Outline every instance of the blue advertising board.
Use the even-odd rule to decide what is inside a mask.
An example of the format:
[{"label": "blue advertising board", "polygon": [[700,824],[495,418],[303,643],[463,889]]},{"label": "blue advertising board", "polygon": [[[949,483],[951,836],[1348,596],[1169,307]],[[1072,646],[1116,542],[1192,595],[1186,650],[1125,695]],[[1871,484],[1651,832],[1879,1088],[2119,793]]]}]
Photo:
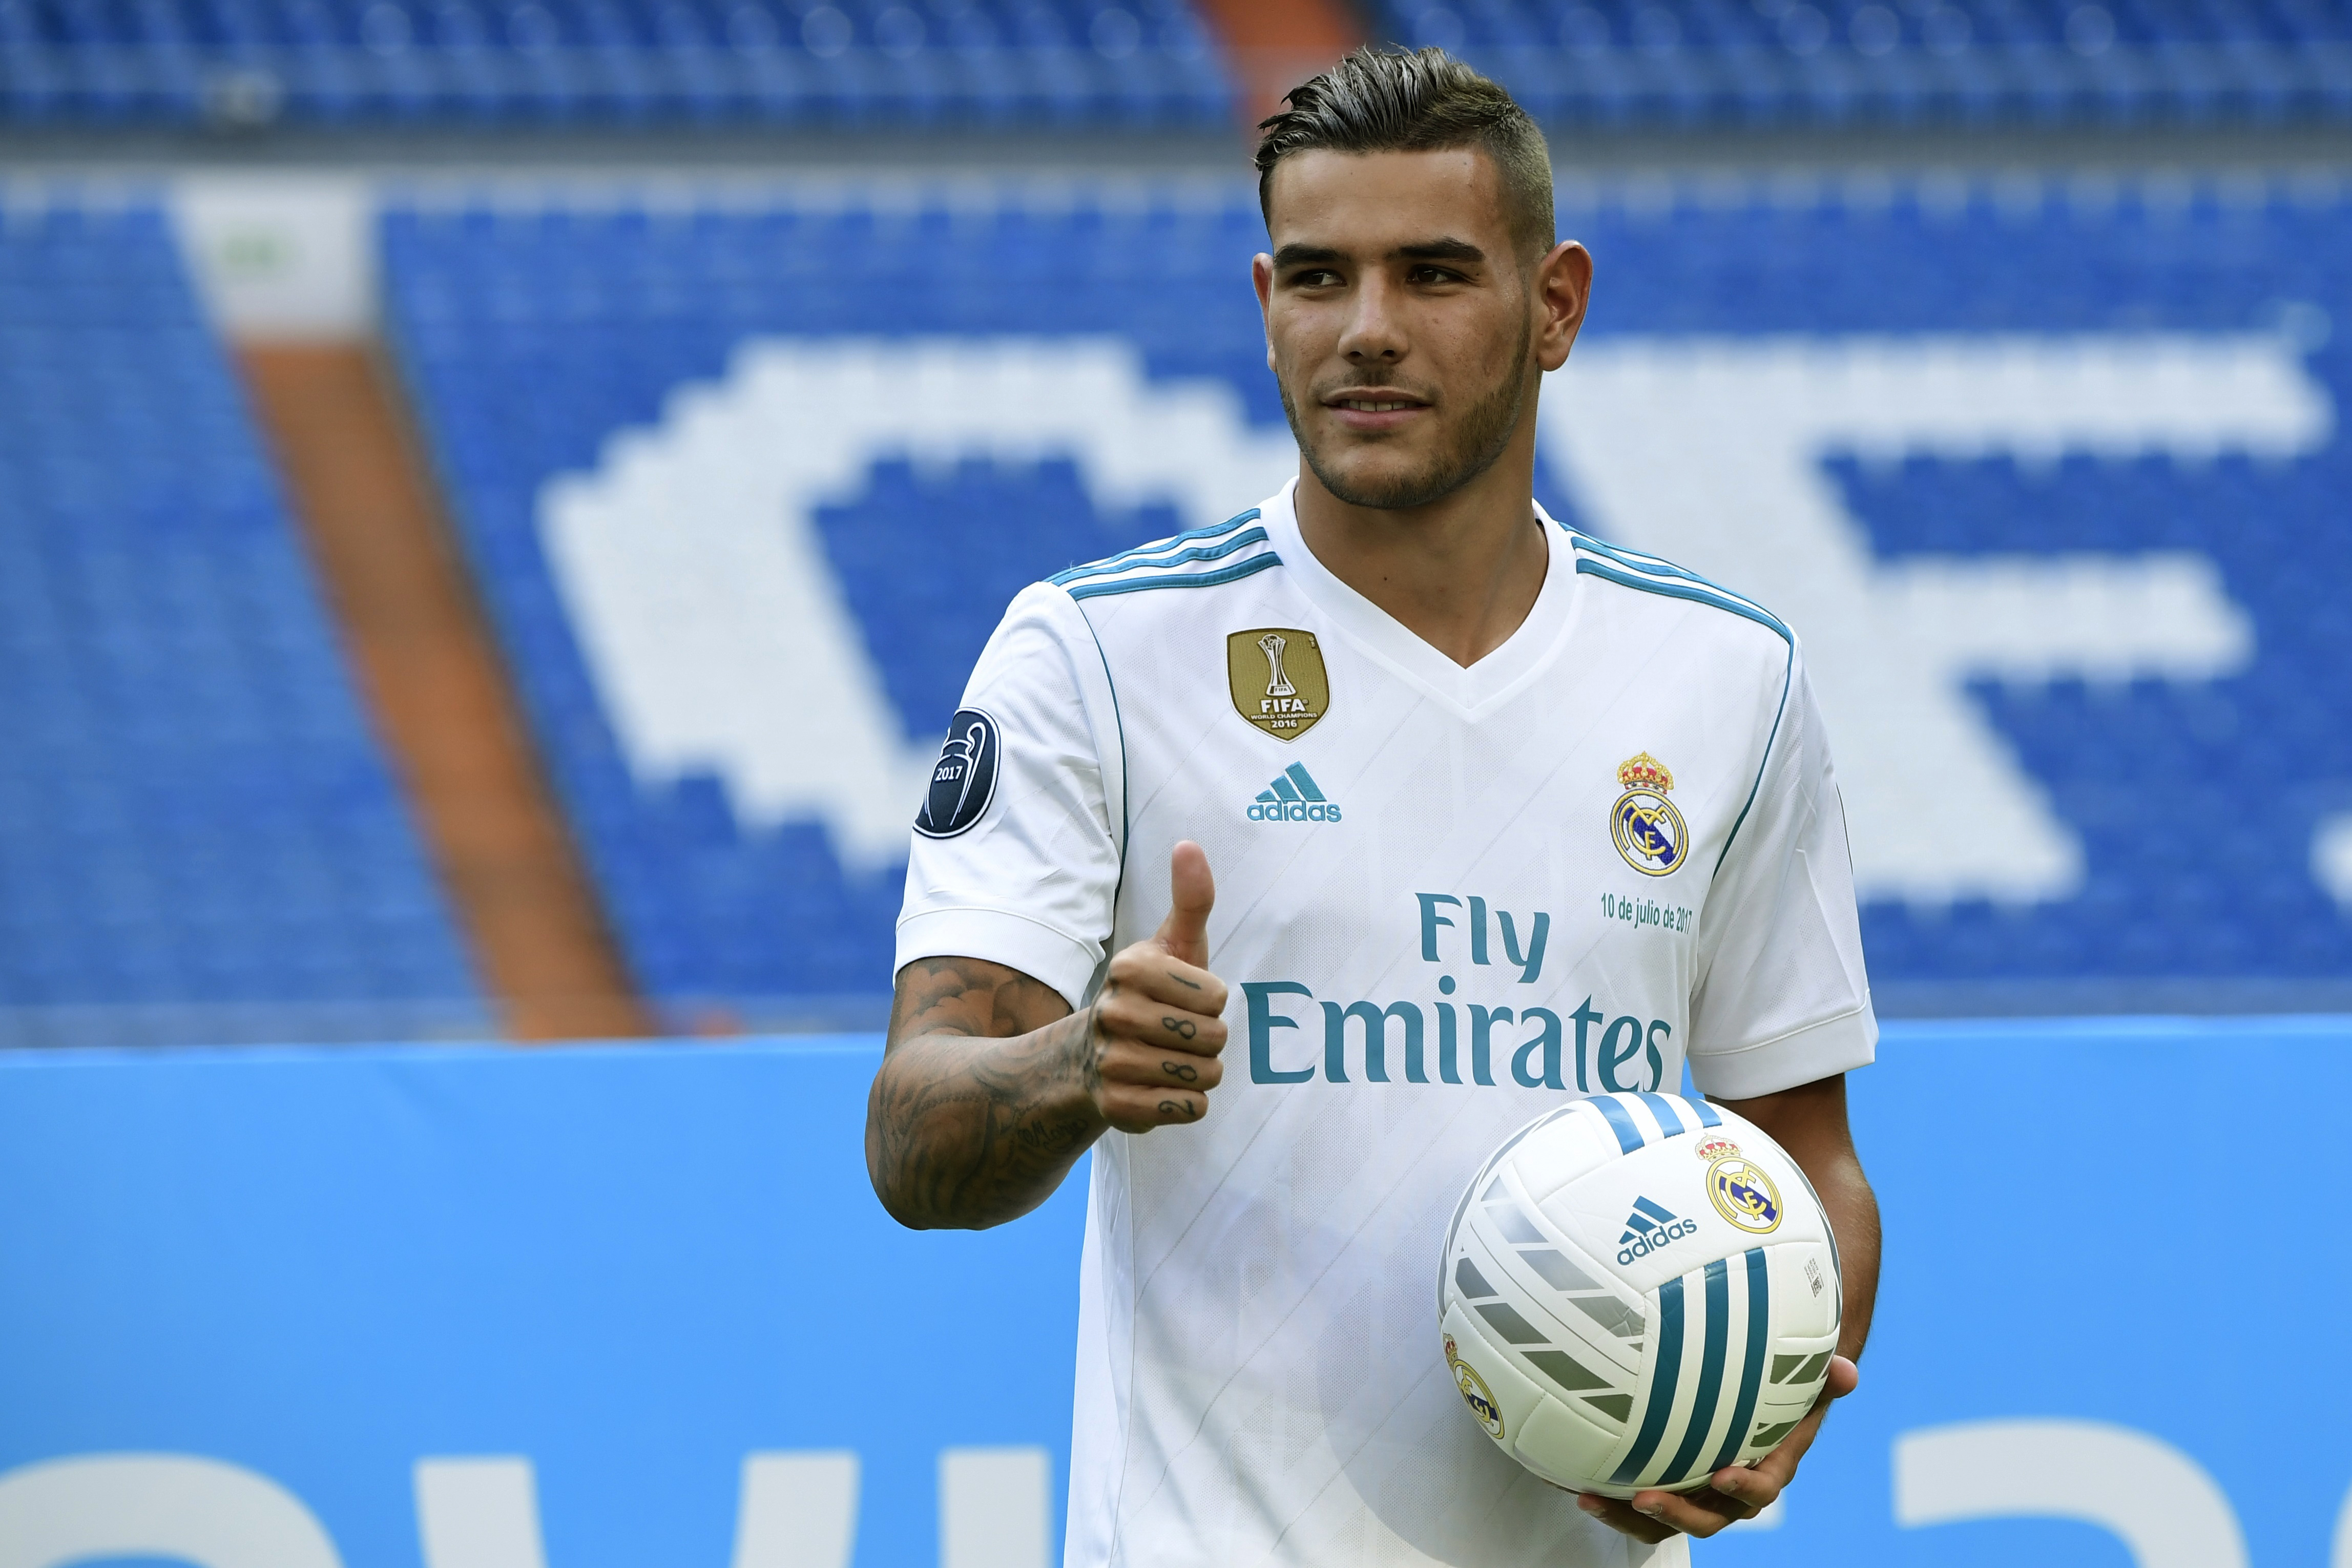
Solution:
[{"label": "blue advertising board", "polygon": [[[20,1054],[0,1058],[0,1568],[171,1560],[215,1568],[1038,1568],[1059,1553],[1083,1195],[1075,1182],[1034,1215],[989,1234],[908,1233],[884,1216],[866,1185],[860,1137],[874,1040],[728,1045]],[[2352,1266],[2335,1244],[2342,1160],[2328,1113],[2352,1087],[2352,1019],[1898,1024],[1853,1088],[1857,1136],[1885,1209],[1886,1273],[1862,1391],[1842,1406],[1778,1516],[1697,1549],[1701,1562],[2352,1566],[2352,1450],[2339,1435],[2352,1385],[2343,1312]]]}]

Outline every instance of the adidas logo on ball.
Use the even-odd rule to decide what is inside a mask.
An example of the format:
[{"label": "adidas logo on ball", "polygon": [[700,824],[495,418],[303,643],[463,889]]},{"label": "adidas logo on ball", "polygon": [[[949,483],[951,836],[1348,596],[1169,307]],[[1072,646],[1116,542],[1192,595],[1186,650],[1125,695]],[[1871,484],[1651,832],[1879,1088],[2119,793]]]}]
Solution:
[{"label": "adidas logo on ball", "polygon": [[1695,1234],[1698,1228],[1694,1220],[1680,1218],[1650,1199],[1637,1197],[1624,1232],[1620,1238],[1621,1249],[1616,1260],[1625,1266],[1682,1238]]}]

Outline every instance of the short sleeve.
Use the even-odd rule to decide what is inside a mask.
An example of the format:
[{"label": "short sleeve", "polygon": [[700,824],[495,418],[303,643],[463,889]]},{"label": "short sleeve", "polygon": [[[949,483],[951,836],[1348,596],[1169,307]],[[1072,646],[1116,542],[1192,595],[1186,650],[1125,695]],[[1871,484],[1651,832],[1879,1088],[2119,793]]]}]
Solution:
[{"label": "short sleeve", "polygon": [[1841,800],[1820,714],[1799,650],[1791,650],[1780,710],[1751,802],[1736,830],[1708,893],[1700,927],[1699,961],[1688,1051],[1693,1080],[1704,1092],[1729,1099],[1754,1098],[1825,1078],[1872,1061],[1877,1033],[1862,953],[1851,858]]},{"label": "short sleeve", "polygon": [[1077,605],[1060,589],[1038,583],[1016,597],[974,666],[912,841],[894,969],[925,956],[964,956],[1006,965],[1052,987],[1077,1009],[1089,992],[1110,936],[1120,865],[1123,789],[1116,709],[1098,649]]}]

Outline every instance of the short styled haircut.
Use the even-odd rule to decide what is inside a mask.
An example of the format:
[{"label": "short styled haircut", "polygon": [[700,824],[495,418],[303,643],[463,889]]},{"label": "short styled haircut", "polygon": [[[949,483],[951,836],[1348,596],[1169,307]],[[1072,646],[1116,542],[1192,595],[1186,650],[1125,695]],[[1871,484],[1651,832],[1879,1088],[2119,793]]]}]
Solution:
[{"label": "short styled haircut", "polygon": [[1270,225],[1270,189],[1275,168],[1285,156],[1318,149],[1351,153],[1433,151],[1474,146],[1485,152],[1497,171],[1506,220],[1516,246],[1525,256],[1541,256],[1554,243],[1553,184],[1548,149],[1540,130],[1505,89],[1435,47],[1411,52],[1362,47],[1285,95],[1286,106],[1263,122],[1255,155],[1261,207]]}]

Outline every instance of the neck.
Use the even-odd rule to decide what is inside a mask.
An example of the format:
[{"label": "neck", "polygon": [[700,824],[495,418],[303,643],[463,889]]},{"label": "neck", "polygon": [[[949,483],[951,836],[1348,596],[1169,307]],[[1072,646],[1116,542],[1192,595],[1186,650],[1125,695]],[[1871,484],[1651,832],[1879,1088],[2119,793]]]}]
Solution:
[{"label": "neck", "polygon": [[1532,497],[1533,434],[1530,421],[1487,471],[1438,500],[1415,508],[1387,509],[1353,505],[1330,493],[1304,464],[1294,498],[1302,538],[1322,565],[1336,577],[1458,664],[1466,668],[1507,641],[1530,613],[1544,581],[1550,549],[1535,517]]}]

